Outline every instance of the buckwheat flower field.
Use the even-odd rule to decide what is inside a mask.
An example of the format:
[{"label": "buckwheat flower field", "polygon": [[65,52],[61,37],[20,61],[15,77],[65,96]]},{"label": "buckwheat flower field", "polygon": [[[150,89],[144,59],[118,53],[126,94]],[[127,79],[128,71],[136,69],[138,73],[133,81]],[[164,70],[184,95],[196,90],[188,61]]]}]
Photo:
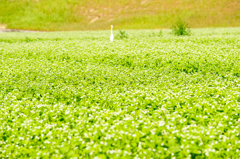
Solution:
[{"label": "buckwheat flower field", "polygon": [[156,30],[127,31],[129,38],[125,39],[115,39],[111,44],[109,39],[110,31],[68,32],[40,33],[0,33],[0,158],[122,158],[240,158],[240,28],[219,28],[217,29],[192,29],[192,36],[175,36],[170,34],[171,30],[163,30],[161,34]]}]

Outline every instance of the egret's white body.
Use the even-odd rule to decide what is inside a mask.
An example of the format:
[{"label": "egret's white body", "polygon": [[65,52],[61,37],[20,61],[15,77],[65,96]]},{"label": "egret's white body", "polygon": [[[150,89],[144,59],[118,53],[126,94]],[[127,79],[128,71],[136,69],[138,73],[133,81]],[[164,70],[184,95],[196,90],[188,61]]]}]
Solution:
[{"label": "egret's white body", "polygon": [[114,38],[113,33],[113,25],[111,25],[111,33],[110,40],[112,43]]}]

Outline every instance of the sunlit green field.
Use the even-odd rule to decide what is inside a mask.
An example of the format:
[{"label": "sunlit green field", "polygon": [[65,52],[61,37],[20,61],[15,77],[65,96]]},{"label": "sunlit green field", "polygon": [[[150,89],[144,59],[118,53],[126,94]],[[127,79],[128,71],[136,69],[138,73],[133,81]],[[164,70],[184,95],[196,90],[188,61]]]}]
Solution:
[{"label": "sunlit green field", "polygon": [[[28,33],[0,33],[0,158],[122,158],[240,158],[240,37],[240,28],[220,28],[218,29],[198,29],[192,30],[192,35],[180,37],[170,34],[171,30],[163,30],[162,35],[159,30],[127,31],[129,38],[125,39],[116,39],[110,44],[110,31],[82,32]],[[119,31],[114,31],[115,37]]]}]

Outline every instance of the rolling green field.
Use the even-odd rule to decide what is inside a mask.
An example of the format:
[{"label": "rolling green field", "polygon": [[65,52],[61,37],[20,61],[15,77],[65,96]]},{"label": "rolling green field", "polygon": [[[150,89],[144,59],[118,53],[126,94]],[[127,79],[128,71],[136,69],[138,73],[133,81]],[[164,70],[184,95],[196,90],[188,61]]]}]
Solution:
[{"label": "rolling green field", "polygon": [[[125,158],[240,158],[240,28],[219,28],[217,29],[193,29],[191,36],[175,36],[171,34],[171,30],[151,30],[127,31],[129,38],[123,39],[116,39],[111,44],[109,39],[110,31],[70,32],[38,33],[0,33],[0,158]],[[114,31],[115,38],[118,32]]]}]

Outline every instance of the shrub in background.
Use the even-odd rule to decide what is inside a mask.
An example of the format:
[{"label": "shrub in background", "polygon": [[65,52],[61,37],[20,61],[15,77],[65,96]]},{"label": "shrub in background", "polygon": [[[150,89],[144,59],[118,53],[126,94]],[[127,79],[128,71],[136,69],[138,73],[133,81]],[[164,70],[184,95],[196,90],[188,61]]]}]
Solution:
[{"label": "shrub in background", "polygon": [[127,33],[124,31],[119,30],[119,34],[118,32],[117,37],[119,39],[127,39],[128,37]]},{"label": "shrub in background", "polygon": [[190,35],[191,33],[191,31],[187,23],[182,20],[183,19],[178,19],[174,25],[172,27],[172,33],[175,35],[179,36]]}]

